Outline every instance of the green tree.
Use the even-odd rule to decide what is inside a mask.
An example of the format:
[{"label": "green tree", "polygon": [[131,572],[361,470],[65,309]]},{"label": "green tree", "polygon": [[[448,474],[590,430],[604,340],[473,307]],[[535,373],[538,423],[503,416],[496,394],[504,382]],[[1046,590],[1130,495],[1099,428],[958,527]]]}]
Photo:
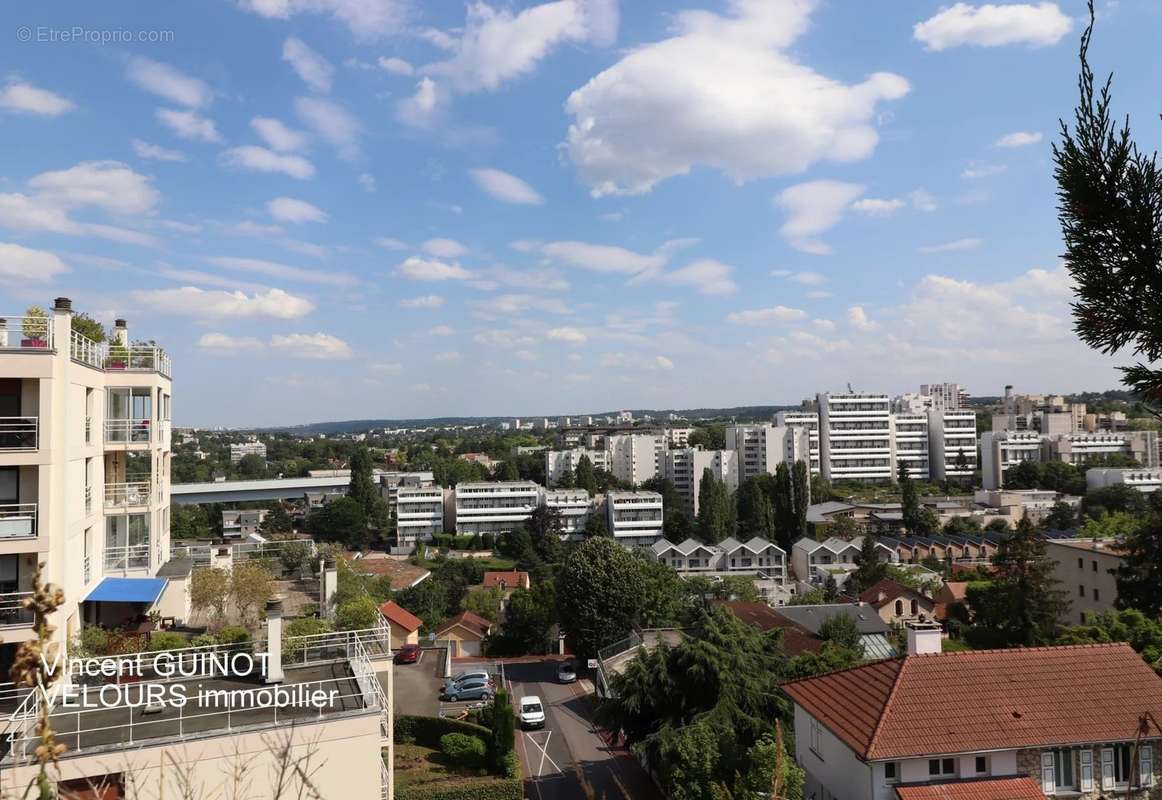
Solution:
[{"label": "green tree", "polygon": [[587,454],[582,454],[578,460],[575,471],[575,481],[577,488],[582,488],[589,492],[591,496],[597,494],[598,488],[598,484],[593,465]]},{"label": "green tree", "polygon": [[769,485],[771,493],[770,497],[777,542],[786,552],[790,553],[795,539],[795,512],[793,494],[793,482],[790,470],[785,462],[781,462],[777,465],[773,480]]},{"label": "green tree", "polygon": [[362,630],[375,627],[378,621],[379,611],[377,606],[370,596],[363,595],[351,599],[337,607],[335,619],[336,629],[341,630]]},{"label": "green tree", "polygon": [[854,618],[846,614],[834,614],[828,618],[820,625],[819,636],[823,641],[835,643],[837,646],[852,649],[857,649],[861,647],[861,635]]},{"label": "green tree", "polygon": [[979,536],[982,531],[981,523],[973,517],[963,516],[952,516],[945,524],[943,528],[943,534],[951,536]]},{"label": "green tree", "polygon": [[497,469],[496,479],[503,481],[519,481],[521,478],[516,462],[511,458],[506,458]]},{"label": "green tree", "polygon": [[257,561],[242,561],[234,564],[230,573],[230,581],[229,596],[242,621],[247,624],[252,624],[257,621],[258,613],[266,602],[274,593],[274,579],[264,565]]},{"label": "green tree", "polygon": [[1085,514],[1090,517],[1100,517],[1105,513],[1122,512],[1142,516],[1149,512],[1149,503],[1145,494],[1132,487],[1121,484],[1093,490],[1086,493],[1083,499],[1082,507]]},{"label": "green tree", "polygon": [[851,593],[860,594],[887,576],[888,565],[878,547],[878,538],[869,533],[864,535],[861,542],[860,551],[855,557],[856,568],[848,579]]},{"label": "green tree", "polygon": [[230,573],[224,569],[216,568],[195,569],[191,576],[190,602],[193,610],[206,610],[212,612],[213,620],[219,624],[224,618],[230,590]]},{"label": "green tree", "polygon": [[807,463],[802,460],[797,460],[791,470],[792,491],[793,499],[793,524],[792,537],[796,540],[806,535],[806,524],[807,512],[811,502],[811,483]]},{"label": "green tree", "polygon": [[353,550],[360,550],[367,546],[369,539],[366,513],[359,501],[351,497],[336,497],[311,513],[307,520],[307,529],[320,540],[341,543]]},{"label": "green tree", "polygon": [[725,449],[725,426],[721,424],[710,424],[705,426],[697,427],[691,432],[688,438],[688,444],[692,447],[701,446],[707,450],[720,450]]},{"label": "green tree", "polygon": [[576,488],[576,480],[574,472],[571,468],[566,468],[560,472],[555,485],[561,488]]},{"label": "green tree", "polygon": [[902,520],[905,530],[909,533],[918,533],[921,524],[920,515],[920,509],[916,487],[909,473],[906,463],[901,460],[898,465],[897,480],[901,496]]},{"label": "green tree", "polygon": [[492,760],[492,770],[498,774],[503,774],[509,754],[513,752],[515,744],[515,717],[510,698],[506,689],[500,686],[493,698],[490,725],[492,733],[489,754]]},{"label": "green tree", "polygon": [[1058,501],[1054,505],[1050,511],[1041,521],[1041,526],[1046,530],[1069,530],[1075,527],[1077,515],[1073,507],[1067,503]]},{"label": "green tree", "polygon": [[268,536],[277,534],[290,533],[293,529],[293,523],[291,518],[281,503],[277,503],[267,514],[260,525],[260,531]]},{"label": "green tree", "polygon": [[261,456],[255,453],[251,453],[243,456],[234,467],[239,476],[245,479],[260,479],[266,477],[267,467],[265,459]]},{"label": "green tree", "polygon": [[640,571],[633,555],[609,538],[589,538],[575,549],[563,564],[557,584],[557,607],[562,629],[570,638],[574,652],[583,657],[595,656],[599,649],[626,636],[640,613],[642,600],[637,583]]},{"label": "green tree", "polygon": [[603,537],[610,537],[610,534],[605,516],[601,514],[592,513],[586,518],[585,532],[584,534],[586,538]]},{"label": "green tree", "polygon": [[291,574],[302,573],[311,574],[315,565],[314,552],[311,543],[305,540],[290,540],[282,543],[278,551],[279,559],[285,572]]},{"label": "green tree", "polygon": [[[1134,525],[1123,535],[1121,546],[1125,556],[1115,572],[1117,591],[1116,605],[1122,609],[1137,609],[1155,619],[1162,617],[1162,510],[1157,510],[1148,517]],[[1151,504],[1162,505],[1156,499]]]},{"label": "green tree", "polygon": [[738,525],[741,536],[745,538],[756,536],[775,542],[774,512],[769,496],[757,476],[743,481],[736,493]]},{"label": "green tree", "polygon": [[498,621],[504,594],[503,590],[498,587],[480,587],[468,591],[461,603],[463,609],[469,611],[493,622]]},{"label": "green tree", "polygon": [[1115,642],[1127,642],[1140,654],[1147,663],[1154,665],[1162,656],[1162,622],[1147,616],[1137,609],[1124,609],[1087,616],[1085,624],[1067,627],[1061,630],[1055,642],[1059,645],[1100,644]]},{"label": "green tree", "polygon": [[499,655],[514,655],[537,654],[547,652],[550,645],[550,633],[556,618],[556,603],[554,587],[552,581],[539,581],[529,590],[519,588],[513,591],[506,606],[500,634],[492,643],[489,653]]},{"label": "green tree", "polygon": [[1111,513],[1104,513],[1096,518],[1088,518],[1076,535],[1087,538],[1106,539],[1121,538],[1140,525],[1141,518],[1125,512],[1115,512]]},{"label": "green tree", "polygon": [[404,589],[397,594],[395,599],[401,606],[417,616],[423,621],[424,632],[434,631],[448,616],[449,594],[447,585],[442,581],[433,579],[434,576],[411,587]]},{"label": "green tree", "polygon": [[204,508],[199,505],[174,503],[171,507],[170,529],[172,539],[207,539],[211,537],[211,527]]},{"label": "green tree", "polygon": [[699,486],[699,505],[697,519],[697,528],[699,539],[709,544],[715,544],[732,534],[729,504],[729,491],[724,482],[715,477],[710,468],[704,468]]},{"label": "green tree", "polygon": [[71,319],[71,330],[80,334],[95,342],[100,343],[106,341],[107,337],[107,333],[102,323],[87,313],[83,312],[74,312]]},{"label": "green tree", "polygon": [[363,508],[365,520],[373,518],[377,510],[376,505],[382,498],[372,479],[372,461],[368,447],[364,444],[360,444],[353,450],[349,461],[350,481],[347,496],[358,503]]},{"label": "green tree", "polygon": [[687,507],[685,499],[677,491],[673,483],[668,479],[657,477],[643,482],[642,489],[657,492],[662,495],[663,503],[663,536],[671,542],[679,543],[694,535],[693,523],[687,513]]}]

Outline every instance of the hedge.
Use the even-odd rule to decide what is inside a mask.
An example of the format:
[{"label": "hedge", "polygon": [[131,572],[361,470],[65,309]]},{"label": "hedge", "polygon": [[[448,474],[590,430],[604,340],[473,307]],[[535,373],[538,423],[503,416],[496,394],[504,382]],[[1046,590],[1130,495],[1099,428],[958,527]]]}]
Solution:
[{"label": "hedge", "polygon": [[394,720],[394,742],[399,743],[414,743],[434,749],[439,749],[441,736],[450,733],[460,733],[477,737],[486,742],[490,741],[492,732],[484,726],[447,718],[406,715],[401,715]]},{"label": "hedge", "polygon": [[524,794],[523,781],[518,778],[504,778],[488,784],[477,783],[471,786],[450,787],[441,789],[428,785],[395,788],[395,800],[523,800]]},{"label": "hedge", "polygon": [[456,766],[471,769],[478,769],[484,765],[486,750],[486,743],[478,737],[456,732],[443,735],[440,740],[440,748],[444,755]]}]

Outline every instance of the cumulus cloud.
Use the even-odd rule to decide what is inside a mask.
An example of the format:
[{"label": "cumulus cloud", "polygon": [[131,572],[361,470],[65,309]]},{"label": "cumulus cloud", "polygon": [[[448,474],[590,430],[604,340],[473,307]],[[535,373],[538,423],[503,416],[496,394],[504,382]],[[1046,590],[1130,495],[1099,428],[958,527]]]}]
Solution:
[{"label": "cumulus cloud", "polygon": [[832,248],[816,237],[838,223],[848,205],[863,193],[864,189],[862,185],[832,180],[817,180],[798,184],[789,187],[776,196],[774,202],[786,212],[786,219],[780,231],[794,248],[807,253],[822,255],[832,253]]},{"label": "cumulus cloud", "polygon": [[338,155],[347,160],[355,159],[359,154],[359,139],[361,132],[361,126],[356,118],[340,105],[332,101],[316,97],[297,97],[295,101],[295,111],[300,120],[318,136],[336,148]]},{"label": "cumulus cloud", "polygon": [[736,291],[737,287],[732,279],[733,267],[712,259],[700,259],[678,269],[663,274],[661,280],[668,285],[692,287],[701,294],[715,295],[730,294]]},{"label": "cumulus cloud", "polygon": [[131,143],[134,152],[139,158],[167,162],[183,162],[187,160],[184,153],[134,138]]},{"label": "cumulus cloud", "polygon": [[796,322],[806,318],[806,312],[800,309],[778,305],[766,308],[738,311],[729,313],[726,318],[728,322],[741,325],[766,325],[774,323],[783,323]]},{"label": "cumulus cloud", "polygon": [[443,117],[448,105],[448,94],[436,81],[424,76],[416,84],[414,93],[397,103],[397,118],[402,122],[413,127],[426,129],[435,126]]},{"label": "cumulus cloud", "polygon": [[651,254],[642,254],[622,247],[567,240],[546,243],[536,248],[552,259],[568,265],[602,273],[634,275],[651,270],[656,270],[665,265],[668,259],[665,253],[657,251]]},{"label": "cumulus cloud", "polygon": [[318,332],[313,334],[301,334],[275,335],[271,337],[270,347],[288,357],[315,360],[345,360],[353,357],[353,353],[349,345],[341,339],[329,334]]},{"label": "cumulus cloud", "polygon": [[377,61],[378,66],[385,71],[395,75],[410,76],[414,74],[415,70],[411,63],[395,57],[380,57]]},{"label": "cumulus cloud", "polygon": [[357,181],[364,190],[365,192],[374,193],[377,189],[377,185],[375,177],[369,173],[364,172],[357,176]]},{"label": "cumulus cloud", "polygon": [[319,92],[330,92],[335,70],[332,64],[301,40],[293,36],[286,39],[283,46],[282,56],[283,60],[289,63],[300,78],[312,89]]},{"label": "cumulus cloud", "polygon": [[857,330],[866,331],[874,330],[878,327],[878,323],[872,320],[867,314],[863,307],[857,305],[849,307],[847,315],[848,324]]},{"label": "cumulus cloud", "polygon": [[280,173],[299,180],[314,178],[315,169],[312,163],[305,158],[297,155],[276,152],[263,147],[250,145],[231,148],[222,153],[221,159],[224,164],[255,172]]},{"label": "cumulus cloud", "polygon": [[58,207],[69,208],[84,206],[95,206],[114,213],[125,214],[148,214],[154,211],[160,197],[150,178],[134,171],[124,164],[116,161],[91,161],[80,163],[68,169],[40,173],[28,181],[28,186],[37,191],[40,199]]},{"label": "cumulus cloud", "polygon": [[569,344],[578,345],[586,343],[588,339],[587,335],[580,329],[573,327],[560,327],[549,329],[546,333],[546,338],[550,340],[563,342]]},{"label": "cumulus cloud", "polygon": [[1008,168],[1004,165],[996,165],[982,164],[968,167],[963,170],[961,176],[968,179],[974,179],[988,177],[1004,173]]},{"label": "cumulus cloud", "polygon": [[74,109],[76,104],[69,100],[48,90],[42,89],[20,80],[10,80],[0,91],[0,110],[13,113],[52,117],[59,116]]},{"label": "cumulus cloud", "polygon": [[399,300],[398,305],[402,308],[412,309],[423,308],[436,308],[441,307],[444,303],[444,297],[435,294],[409,298],[404,298]]},{"label": "cumulus cloud", "polygon": [[433,336],[438,336],[445,337],[455,335],[455,330],[447,325],[438,325],[428,329],[428,335]]},{"label": "cumulus cloud", "polygon": [[309,203],[298,199],[286,197],[278,197],[269,201],[266,205],[267,210],[271,217],[279,221],[297,224],[307,222],[323,223],[327,221],[328,215],[320,209]]},{"label": "cumulus cloud", "polygon": [[142,57],[133,57],[126,64],[126,75],[129,80],[144,90],[173,103],[192,109],[207,107],[213,99],[213,93],[209,86],[199,79],[190,76],[167,64]]},{"label": "cumulus cloud", "polygon": [[238,337],[218,332],[211,332],[202,335],[197,343],[197,348],[219,355],[239,355],[245,353],[252,353],[263,349],[264,344],[259,338],[246,336]]},{"label": "cumulus cloud", "polygon": [[483,316],[509,316],[531,311],[538,311],[546,313],[565,315],[571,313],[571,308],[560,299],[521,293],[499,295],[483,300],[469,301],[469,305],[476,310]]},{"label": "cumulus cloud", "polygon": [[396,275],[414,280],[427,281],[467,280],[472,277],[472,273],[456,264],[449,264],[436,259],[424,259],[412,256],[400,263],[395,270]]},{"label": "cumulus cloud", "polygon": [[256,116],[250,120],[250,126],[271,149],[281,152],[296,152],[305,148],[307,139],[305,133],[290,128],[279,120],[274,118]]},{"label": "cumulus cloud", "polygon": [[16,244],[0,242],[0,282],[12,281],[17,283],[42,284],[52,282],[56,276],[68,272],[70,268],[56,255],[46,251],[32,249]]},{"label": "cumulus cloud", "polygon": [[205,319],[235,318],[239,319],[264,317],[278,319],[295,319],[310,313],[315,307],[309,300],[292,295],[280,289],[271,289],[250,294],[240,291],[233,292],[201,289],[192,286],[171,289],[131,291],[130,296],[135,302],[156,314],[168,314]]},{"label": "cumulus cloud", "polygon": [[1034,4],[987,4],[976,6],[959,2],[914,25],[913,36],[929,50],[938,51],[964,45],[991,47],[1013,44],[1025,44],[1036,47],[1056,44],[1071,30],[1072,22],[1053,1]]},{"label": "cumulus cloud", "polygon": [[571,94],[565,106],[572,119],[564,148],[593,195],[645,193],[660,181],[687,173],[696,166],[709,166],[740,182],[757,178],[800,173],[819,161],[850,162],[868,158],[879,141],[874,122],[880,103],[902,97],[910,89],[906,79],[881,71],[852,86],[827,77],[793,58],[787,50],[807,28],[815,0],[738,0],[728,16],[700,10],[676,13],[674,37],[637,47]]},{"label": "cumulus cloud", "polygon": [[409,249],[409,245],[401,240],[388,237],[377,237],[373,242],[384,249],[400,251]]},{"label": "cumulus cloud", "polygon": [[440,258],[449,258],[453,259],[458,258],[466,254],[469,250],[465,246],[458,241],[446,238],[434,238],[426,241],[421,245],[422,249],[428,254]]},{"label": "cumulus cloud", "polygon": [[327,16],[345,25],[357,40],[365,41],[380,39],[402,30],[413,8],[410,0],[239,0],[239,5],[242,9],[267,18],[286,19],[302,14],[314,14]]},{"label": "cumulus cloud", "polygon": [[660,355],[655,357],[654,362],[659,369],[666,370],[672,370],[674,367],[674,363],[671,359]]},{"label": "cumulus cloud", "polygon": [[470,175],[480,188],[495,199],[512,204],[525,204],[538,205],[543,204],[544,200],[539,193],[523,180],[506,172],[491,168],[477,168],[470,170]]},{"label": "cumulus cloud", "polygon": [[1014,148],[1026,146],[1038,143],[1042,141],[1043,135],[1039,132],[1016,131],[1005,135],[997,139],[994,145],[998,147],[1009,148]]},{"label": "cumulus cloud", "polygon": [[918,247],[917,251],[921,253],[928,254],[968,250],[977,248],[982,244],[982,240],[978,238],[966,237],[939,244]]},{"label": "cumulus cloud", "polygon": [[852,210],[870,216],[890,216],[906,205],[905,201],[897,198],[888,199],[870,198],[863,198],[851,204]]},{"label": "cumulus cloud", "polygon": [[225,269],[254,273],[282,279],[300,282],[343,287],[353,285],[356,281],[350,274],[328,270],[319,270],[305,269],[266,260],[224,256],[214,256],[206,259],[209,264]]},{"label": "cumulus cloud", "polygon": [[213,121],[191,110],[180,110],[161,108],[156,111],[157,119],[179,137],[188,140],[218,143],[222,141],[222,137],[218,131]]}]

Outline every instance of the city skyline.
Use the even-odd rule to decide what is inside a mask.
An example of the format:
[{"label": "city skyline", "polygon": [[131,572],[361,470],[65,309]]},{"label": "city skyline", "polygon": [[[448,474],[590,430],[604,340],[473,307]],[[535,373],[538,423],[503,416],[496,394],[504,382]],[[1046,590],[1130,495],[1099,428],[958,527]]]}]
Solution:
[{"label": "city skyline", "polygon": [[[62,4],[10,14],[0,119],[11,146],[0,157],[0,312],[14,316],[63,295],[107,324],[126,317],[132,337],[154,340],[174,357],[175,425],[262,427],[340,420],[574,414],[583,409],[786,405],[846,386],[897,394],[934,380],[959,381],[975,394],[996,396],[1003,389],[1068,392],[1117,388],[1119,358],[1091,352],[1072,333],[1049,147],[1076,102],[1077,46],[1083,2],[941,7],[937,2],[865,11],[817,2],[618,3],[608,0],[429,7],[400,0],[311,3],[214,2],[195,9]],[[1143,125],[1157,110],[1149,79],[1150,39],[1162,10],[1142,2],[1101,3],[1091,60],[1099,76],[1115,70],[1115,112]],[[126,32],[152,41],[91,41]]]}]

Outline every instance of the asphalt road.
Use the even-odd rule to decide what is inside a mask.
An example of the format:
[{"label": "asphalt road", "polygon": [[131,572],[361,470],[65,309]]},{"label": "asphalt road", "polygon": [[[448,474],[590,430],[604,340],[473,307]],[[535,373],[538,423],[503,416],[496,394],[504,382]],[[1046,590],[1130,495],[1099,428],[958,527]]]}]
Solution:
[{"label": "asphalt road", "polygon": [[590,703],[579,683],[563,685],[556,682],[557,661],[506,664],[505,670],[515,704],[525,695],[540,696],[546,710],[546,724],[544,730],[518,731],[518,746],[524,768],[525,796],[531,800],[587,800],[582,781],[591,784],[596,797],[608,800],[661,800],[661,796],[639,764],[624,750],[607,746],[592,724]]}]

